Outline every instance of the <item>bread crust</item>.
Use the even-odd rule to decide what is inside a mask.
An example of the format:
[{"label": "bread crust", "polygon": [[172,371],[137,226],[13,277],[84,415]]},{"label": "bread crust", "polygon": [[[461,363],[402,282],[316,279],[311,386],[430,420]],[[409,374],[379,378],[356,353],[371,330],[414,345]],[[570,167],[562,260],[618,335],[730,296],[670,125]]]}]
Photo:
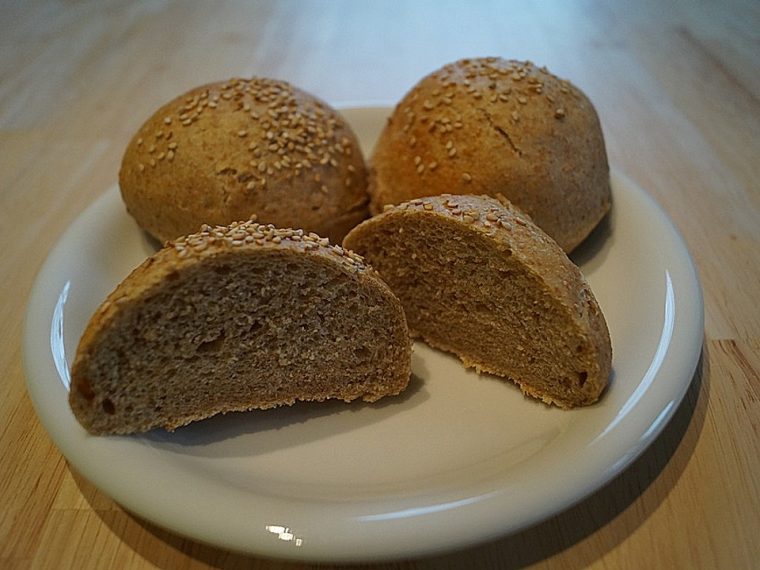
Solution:
[{"label": "bread crust", "polygon": [[[291,404],[298,400],[355,399],[374,401],[386,395],[396,395],[406,388],[411,372],[411,343],[404,314],[399,302],[379,276],[354,253],[333,245],[317,234],[248,222],[222,227],[204,226],[201,232],[172,242],[146,260],[121,282],[93,314],[81,338],[71,372],[70,406],[81,424],[93,434],[130,433],[161,427],[171,430],[196,420],[231,411],[242,411]],[[267,378],[256,382],[265,388],[247,388],[238,399],[215,400],[188,381],[181,391],[198,402],[178,414],[139,408],[132,396],[150,392],[151,403],[162,402],[164,388],[156,377],[139,376],[145,370],[162,374],[162,369],[145,365],[134,352],[149,345],[160,347],[159,357],[177,357],[168,353],[173,343],[187,333],[195,336],[185,365],[166,381],[186,382],[181,376],[183,372],[189,375],[205,356],[199,349],[206,338],[204,330],[134,329],[134,315],[146,312],[160,295],[172,299],[166,291],[201,273],[212,274],[243,266],[252,260],[259,260],[262,272],[275,265],[283,268],[285,277],[304,271],[307,275],[294,290],[307,291],[310,286],[308,275],[323,272],[331,282],[342,282],[366,304],[375,303],[376,314],[382,315],[390,324],[383,337],[375,333],[377,346],[362,349],[393,356],[393,360],[382,364],[382,374],[371,357],[335,364],[326,370],[317,355],[298,352],[299,338],[292,338],[291,353],[310,359],[308,366],[321,371],[320,380],[296,393],[286,387],[273,395],[268,393]],[[220,289],[200,292],[193,306],[201,313],[209,303],[223,305],[230,290],[220,285]],[[220,365],[218,371],[211,367],[210,391],[225,384],[228,371]],[[228,338],[237,320],[257,317],[242,313],[225,315]],[[358,333],[369,326],[354,315],[347,313],[344,317]],[[289,374],[287,365],[266,370],[273,378]],[[114,352],[121,353],[117,373],[106,357]],[[354,382],[352,367],[364,370],[365,380]],[[232,359],[245,358],[246,348],[234,348]],[[301,315],[292,314],[285,321],[297,322]],[[331,377],[340,377],[342,384],[330,385]],[[301,307],[299,299],[288,299],[293,307]],[[164,334],[158,343],[145,341]],[[116,334],[130,342],[112,340]],[[253,286],[245,283],[232,283],[243,288]],[[128,377],[138,380],[126,387]],[[346,338],[343,344],[350,345],[354,339]],[[331,306],[324,306],[324,313],[329,314]],[[123,414],[124,406],[135,409]],[[247,381],[244,376],[239,383],[244,387]]]},{"label": "bread crust", "polygon": [[356,136],[342,117],[324,101],[283,81],[255,77],[250,79],[234,78],[197,87],[162,106],[140,128],[128,145],[122,161],[119,177],[121,192],[128,211],[142,228],[161,242],[198,231],[202,224],[224,225],[257,215],[260,221],[280,227],[302,228],[339,242],[348,230],[368,215],[366,168]]},{"label": "bread crust", "polygon": [[[403,302],[412,335],[421,337],[433,347],[457,354],[466,366],[514,380],[526,394],[563,408],[587,405],[597,401],[607,385],[612,365],[612,348],[606,321],[586,279],[553,239],[532,222],[529,216],[504,199],[500,201],[487,196],[442,195],[415,199],[393,207],[359,225],[344,239],[344,246],[360,253],[376,268]],[[452,340],[448,322],[437,321],[436,309],[453,306],[464,297],[470,307],[482,303],[502,307],[501,313],[495,312],[493,319],[523,308],[527,314],[542,312],[555,314],[553,332],[525,323],[528,339],[521,345],[509,341],[522,333],[492,322],[489,334],[484,327],[470,339],[474,344],[491,342],[490,334],[504,339],[505,359],[522,363],[541,350],[550,355],[555,347],[542,346],[550,337],[573,348],[562,354],[566,368],[556,370],[553,378],[538,379],[530,366],[519,368],[500,359],[489,358]],[[495,275],[494,282],[508,284],[500,275],[508,267],[504,275],[520,271],[531,290],[518,291],[518,297],[501,304],[499,299],[484,299],[487,293],[474,282],[461,284],[462,296],[452,295],[452,286],[441,273],[442,266],[424,267],[426,258],[423,248],[453,249],[452,243],[465,243],[477,255],[463,270],[465,275],[476,275],[476,265]],[[437,243],[420,246],[414,232],[424,224],[439,230]],[[434,273],[433,287],[406,292],[407,284],[419,279],[424,272]],[[420,311],[432,298],[431,311]],[[460,315],[464,321],[470,319],[463,308]],[[533,302],[538,308],[518,306]],[[389,257],[396,246],[399,254]]]},{"label": "bread crust", "polygon": [[600,123],[593,105],[578,88],[531,63],[497,58],[460,59],[421,79],[397,105],[382,132],[371,156],[369,188],[372,214],[379,213],[386,204],[396,204],[417,197],[444,194],[502,194],[524,211],[568,253],[583,241],[609,210],[611,200],[608,162]]}]

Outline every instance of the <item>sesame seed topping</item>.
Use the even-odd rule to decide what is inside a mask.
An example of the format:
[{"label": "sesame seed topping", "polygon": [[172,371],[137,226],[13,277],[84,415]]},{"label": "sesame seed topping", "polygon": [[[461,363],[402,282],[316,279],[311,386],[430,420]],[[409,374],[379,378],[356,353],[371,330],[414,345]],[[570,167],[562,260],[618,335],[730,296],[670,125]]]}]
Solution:
[{"label": "sesame seed topping", "polygon": [[163,121],[165,124],[170,125],[172,121],[171,117],[169,116],[165,117],[164,117]]},{"label": "sesame seed topping", "polygon": [[463,180],[468,183],[472,181],[472,176],[468,173],[466,172],[462,174],[462,176]]}]

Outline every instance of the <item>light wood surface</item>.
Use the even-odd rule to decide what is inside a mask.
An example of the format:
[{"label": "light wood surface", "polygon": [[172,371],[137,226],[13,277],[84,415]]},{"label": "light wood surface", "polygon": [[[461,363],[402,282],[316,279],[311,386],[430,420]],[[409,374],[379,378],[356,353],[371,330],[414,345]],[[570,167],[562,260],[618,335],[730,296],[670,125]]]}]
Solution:
[{"label": "light wood surface", "polygon": [[20,342],[26,301],[36,273],[58,236],[87,205],[116,181],[121,155],[132,132],[160,104],[196,84],[232,76],[258,74],[284,78],[334,103],[397,100],[421,75],[463,56],[495,55],[536,61],[580,86],[594,102],[602,120],[611,162],[655,197],[682,232],[696,261],[704,290],[706,320],[703,359],[684,402],[659,439],[624,474],[580,504],[534,528],[470,549],[432,558],[379,565],[381,569],[486,568],[757,568],[760,564],[760,4],[756,1],[684,2],[571,0],[507,2],[355,2],[348,1],[300,2],[0,2],[0,453],[0,568],[306,568],[310,565],[256,559],[188,541],[131,516],[70,469],[37,420],[25,388]]}]

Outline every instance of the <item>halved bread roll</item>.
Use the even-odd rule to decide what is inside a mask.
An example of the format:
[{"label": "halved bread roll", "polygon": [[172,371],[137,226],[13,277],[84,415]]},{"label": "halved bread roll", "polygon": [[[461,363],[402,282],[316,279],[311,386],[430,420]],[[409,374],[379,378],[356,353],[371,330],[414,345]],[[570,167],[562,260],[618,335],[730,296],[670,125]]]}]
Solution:
[{"label": "halved bread roll", "polygon": [[401,393],[410,379],[411,342],[401,304],[376,273],[357,256],[315,235],[247,222],[224,227],[204,227],[201,232],[168,244],[138,267],[112,292],[91,319],[80,342],[71,373],[70,405],[79,422],[92,434],[133,433],[160,427],[170,429],[220,413],[288,405],[298,400],[357,399],[373,402],[384,396]]},{"label": "halved bread roll", "polygon": [[586,279],[553,239],[536,226],[528,216],[507,202],[488,197],[444,195],[417,199],[396,206],[354,228],[344,240],[344,246],[363,255],[390,286],[403,305],[412,335],[421,337],[431,346],[457,354],[467,367],[509,378],[518,384],[524,393],[565,409],[595,402],[606,387],[611,369],[612,350],[606,322]]}]

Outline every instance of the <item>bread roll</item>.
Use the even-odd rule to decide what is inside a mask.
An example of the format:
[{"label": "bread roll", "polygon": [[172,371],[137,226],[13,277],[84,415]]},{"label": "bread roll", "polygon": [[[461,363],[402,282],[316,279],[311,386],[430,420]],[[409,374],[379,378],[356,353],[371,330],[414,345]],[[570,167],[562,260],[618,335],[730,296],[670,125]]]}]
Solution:
[{"label": "bread roll", "polygon": [[248,222],[215,228],[205,227],[201,232],[168,244],[131,273],[108,297],[89,322],[79,344],[71,375],[70,405],[79,422],[92,434],[133,433],[161,427],[169,430],[219,413],[286,406],[298,400],[361,399],[370,402],[402,392],[410,378],[411,341],[399,301],[381,280],[358,256],[303,230],[283,230]]},{"label": "bread roll", "polygon": [[370,191],[372,213],[379,213],[385,204],[396,204],[417,197],[447,193],[504,195],[527,214],[567,252],[575,248],[594,228],[610,208],[609,170],[602,132],[597,115],[589,99],[575,86],[530,63],[493,58],[479,58],[453,62],[423,78],[398,104],[379,138],[371,158]]},{"label": "bread roll", "polygon": [[123,158],[119,179],[123,199],[129,212],[141,227],[161,242],[198,231],[202,224],[223,225],[257,215],[260,222],[312,231],[339,244],[347,231],[367,216],[366,169],[357,140],[350,127],[335,110],[319,99],[283,81],[261,78],[252,78],[213,83],[196,88],[164,105],[145,122],[130,142]]},{"label": "bread roll", "polygon": [[566,409],[594,403],[606,387],[611,368],[611,344],[605,320],[586,279],[556,243],[517,209],[489,197],[443,195],[408,201],[360,224],[344,239],[344,246],[361,253],[375,267],[402,302],[412,334],[421,337],[432,346],[458,355],[466,366],[512,379],[526,394]]}]

